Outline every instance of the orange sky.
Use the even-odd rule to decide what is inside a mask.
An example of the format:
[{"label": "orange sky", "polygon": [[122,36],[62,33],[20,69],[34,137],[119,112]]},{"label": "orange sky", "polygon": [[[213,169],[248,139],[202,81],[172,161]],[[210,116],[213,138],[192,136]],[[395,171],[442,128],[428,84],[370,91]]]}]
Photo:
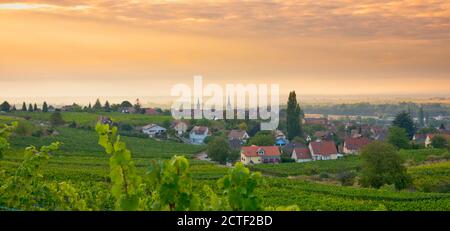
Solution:
[{"label": "orange sky", "polygon": [[282,91],[296,90],[300,94],[337,95],[358,94],[421,94],[450,95],[450,1],[300,1],[285,0],[281,1],[184,0],[150,1],[127,0],[117,1],[87,0],[64,0],[16,1],[0,0],[0,97],[91,96],[169,96],[171,85],[182,82],[191,83],[193,75],[203,75],[206,81],[222,83],[279,83]]}]

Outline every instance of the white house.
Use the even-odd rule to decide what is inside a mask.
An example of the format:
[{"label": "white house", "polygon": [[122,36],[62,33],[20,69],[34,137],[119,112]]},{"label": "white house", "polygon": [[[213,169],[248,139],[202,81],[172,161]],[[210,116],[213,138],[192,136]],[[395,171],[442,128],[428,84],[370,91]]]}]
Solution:
[{"label": "white house", "polygon": [[294,148],[292,152],[291,158],[295,160],[297,162],[308,162],[313,160],[309,149],[307,148]]},{"label": "white house", "polygon": [[199,144],[197,145],[204,144],[204,142],[205,138],[209,135],[209,131],[208,127],[200,126],[196,126],[190,131],[189,138],[190,142],[193,144]]},{"label": "white house", "polygon": [[231,140],[239,140],[243,142],[241,143],[245,143],[249,138],[249,136],[246,131],[238,130],[231,130],[228,135],[228,139]]},{"label": "white house", "polygon": [[150,124],[143,127],[142,128],[142,132],[145,134],[149,135],[149,137],[155,137],[153,136],[164,134],[166,132],[166,128],[160,126],[155,124]]},{"label": "white house", "polygon": [[173,128],[177,133],[178,135],[182,135],[183,134],[187,131],[188,127],[188,124],[185,122],[180,120],[176,120],[176,122],[175,120],[172,126]]},{"label": "white house", "polygon": [[342,155],[338,153],[336,145],[334,141],[314,141],[316,142],[312,142],[309,144],[309,148],[313,160],[328,160],[337,159],[342,156]]}]

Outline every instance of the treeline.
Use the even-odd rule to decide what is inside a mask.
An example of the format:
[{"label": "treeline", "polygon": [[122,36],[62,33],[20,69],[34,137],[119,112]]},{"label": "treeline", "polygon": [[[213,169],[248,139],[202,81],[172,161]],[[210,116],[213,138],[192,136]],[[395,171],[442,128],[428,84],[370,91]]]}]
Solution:
[{"label": "treeline", "polygon": [[344,115],[381,116],[379,117],[388,116],[393,116],[404,111],[410,112],[413,117],[418,117],[420,112],[421,108],[426,112],[425,116],[440,116],[438,115],[446,116],[450,116],[450,108],[448,105],[437,103],[424,104],[420,104],[409,102],[402,102],[404,103],[392,104],[374,104],[366,103],[346,104],[324,105],[305,105],[302,107],[306,114],[312,114]]},{"label": "treeline", "polygon": [[[134,114],[145,114],[147,109],[142,107],[138,100],[134,105],[128,101],[124,101],[119,104],[110,104],[107,99],[104,104],[98,99],[97,99],[93,106],[90,102],[87,106],[78,105],[80,104],[75,103],[58,108],[47,104],[47,102],[43,102],[42,106],[40,107],[35,103],[29,103],[23,102],[22,106],[19,110],[15,105],[5,101],[0,105],[0,111],[3,112],[24,111],[31,112],[39,111],[46,112],[60,111],[81,112],[120,112]],[[159,108],[152,108],[153,113],[165,115],[170,115],[170,111]]]}]

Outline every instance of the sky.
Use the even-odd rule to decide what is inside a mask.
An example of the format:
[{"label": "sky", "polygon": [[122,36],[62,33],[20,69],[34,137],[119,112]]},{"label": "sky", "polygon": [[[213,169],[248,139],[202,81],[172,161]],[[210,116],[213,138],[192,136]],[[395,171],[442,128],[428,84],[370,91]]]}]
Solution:
[{"label": "sky", "polygon": [[119,1],[107,0],[0,0],[0,98],[29,97],[77,97],[122,96],[127,97],[150,96],[163,98],[170,95],[171,86],[178,83],[192,84],[193,75],[203,75],[205,82],[222,84],[249,83],[279,84],[283,94],[295,89],[298,95],[425,95],[450,96],[450,2],[429,0],[392,1],[358,0],[319,1],[315,0],[296,1],[290,0],[261,1],[209,0],[123,0]]}]

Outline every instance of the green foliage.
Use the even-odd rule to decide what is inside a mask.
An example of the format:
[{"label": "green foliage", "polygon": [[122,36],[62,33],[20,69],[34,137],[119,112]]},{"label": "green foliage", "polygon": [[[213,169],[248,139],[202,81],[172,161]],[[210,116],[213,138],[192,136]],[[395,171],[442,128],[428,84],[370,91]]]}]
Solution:
[{"label": "green foliage", "polygon": [[234,168],[230,169],[229,174],[225,176],[218,183],[220,188],[223,189],[223,192],[227,199],[232,210],[237,211],[254,211],[262,209],[261,200],[255,192],[256,187],[262,181],[262,177],[260,173],[250,173],[249,169],[244,167],[242,163],[238,162]]},{"label": "green foliage", "polygon": [[9,112],[10,111],[12,106],[6,101],[5,101],[1,104],[0,105],[0,111],[7,112]]},{"label": "green foliage", "polygon": [[275,139],[273,135],[270,132],[266,131],[261,131],[257,133],[256,134],[256,135],[250,138],[249,143],[250,145],[263,146],[273,146],[275,143]]},{"label": "green foliage", "polygon": [[152,209],[163,210],[168,207],[170,211],[177,211],[198,210],[200,206],[200,200],[197,194],[193,193],[192,186],[193,184],[191,175],[189,171],[189,162],[185,157],[174,156],[171,160],[162,162],[154,162],[148,171],[149,181],[154,190],[153,194],[153,198],[155,198],[155,202],[152,206]]},{"label": "green foliage", "polygon": [[287,104],[287,121],[286,119],[287,127],[287,131],[288,139],[290,140],[297,136],[301,136],[303,133],[301,124],[301,120],[303,113],[297,101],[296,95],[295,91],[291,92],[290,92]]},{"label": "green foliage", "polygon": [[28,136],[32,135],[32,134],[34,130],[35,129],[33,124],[31,122],[27,121],[20,121],[18,124],[16,129],[15,130],[15,134],[19,135],[20,136]]},{"label": "green foliage", "polygon": [[209,157],[214,161],[216,161],[222,164],[226,164],[228,162],[232,162],[236,160],[238,156],[234,155],[233,156],[233,151],[230,147],[226,139],[222,137],[214,137],[207,145],[207,151],[206,151]]},{"label": "green foliage", "polygon": [[412,175],[412,181],[415,189],[424,192],[429,192],[450,193],[450,161],[441,162],[427,165],[420,166],[416,166],[408,169],[408,173]]},{"label": "green foliage", "polygon": [[56,111],[57,112],[53,112],[50,117],[50,124],[54,127],[64,125],[65,123],[64,119],[62,117],[61,113]]},{"label": "green foliage", "polygon": [[381,142],[373,142],[373,143],[366,145],[361,152],[362,163],[362,167],[360,183],[365,187],[372,187],[379,188],[386,184],[395,184],[396,189],[403,189],[410,185],[410,176],[407,174],[406,169],[403,165],[404,161],[392,145]]},{"label": "green foliage", "polygon": [[396,126],[404,129],[406,132],[408,136],[408,137],[410,141],[413,137],[416,131],[416,127],[410,114],[404,111],[397,115],[392,123],[393,126]]},{"label": "green foliage", "polygon": [[389,128],[388,141],[388,142],[394,146],[399,149],[408,149],[410,146],[408,135],[405,129],[400,127],[394,126],[393,126]]},{"label": "green foliage", "polygon": [[445,136],[441,135],[437,135],[433,137],[431,141],[431,146],[434,148],[447,148],[449,147],[448,142],[449,142]]},{"label": "green foliage", "polygon": [[48,112],[48,106],[47,102],[44,101],[43,104],[42,111],[44,112]]},{"label": "green foliage", "polygon": [[10,145],[8,141],[9,136],[11,135],[13,131],[17,128],[18,124],[17,122],[14,122],[10,125],[5,125],[7,124],[0,125],[0,158],[4,157],[3,156],[3,154],[10,146]]},{"label": "green foliage", "polygon": [[131,152],[126,148],[126,144],[120,140],[120,137],[117,133],[117,127],[111,127],[107,124],[97,123],[96,130],[99,136],[99,143],[105,150],[108,155],[110,155],[110,176],[112,183],[111,193],[116,198],[116,209],[123,210],[137,210],[139,201],[138,198],[138,189],[141,179],[136,173],[136,169],[133,161],[131,157]]},{"label": "green foliage", "polygon": [[342,171],[336,174],[336,179],[339,180],[342,186],[350,186],[354,185],[355,181],[356,173],[353,171]]}]

